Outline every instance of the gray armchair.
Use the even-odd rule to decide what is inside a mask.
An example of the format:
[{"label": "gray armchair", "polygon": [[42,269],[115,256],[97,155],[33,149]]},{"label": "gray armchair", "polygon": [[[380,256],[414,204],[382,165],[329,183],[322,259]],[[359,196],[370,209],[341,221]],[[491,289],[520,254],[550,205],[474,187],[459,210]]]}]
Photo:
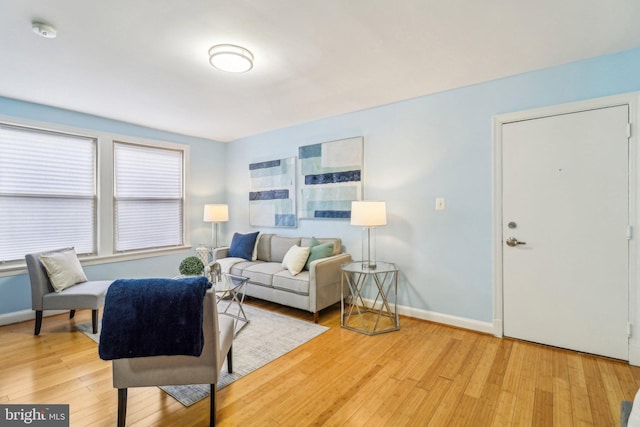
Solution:
[{"label": "gray armchair", "polygon": [[70,318],[74,317],[76,309],[92,309],[92,319],[93,333],[97,333],[98,327],[98,311],[104,305],[105,295],[112,281],[89,281],[77,284],[60,292],[55,292],[45,268],[39,258],[41,254],[64,251],[70,248],[56,250],[30,254],[25,255],[31,286],[32,308],[36,313],[36,319],[34,335],[39,335],[41,328],[44,310],[70,310]]},{"label": "gray armchair", "polygon": [[210,384],[210,424],[215,426],[217,381],[226,355],[228,372],[232,373],[232,361],[233,319],[227,316],[218,316],[215,293],[211,288],[205,295],[203,305],[203,323],[204,345],[200,357],[179,355],[126,358],[114,359],[112,363],[113,371],[113,387],[118,389],[118,426],[125,426],[127,402],[127,388],[132,387],[141,387],[171,385]]}]

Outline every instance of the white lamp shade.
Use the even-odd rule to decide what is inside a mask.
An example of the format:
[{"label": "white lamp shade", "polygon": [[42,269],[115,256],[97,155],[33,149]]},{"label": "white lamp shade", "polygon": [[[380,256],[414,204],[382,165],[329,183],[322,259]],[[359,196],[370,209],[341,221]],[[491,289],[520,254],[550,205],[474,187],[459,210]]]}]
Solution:
[{"label": "white lamp shade", "polygon": [[386,211],[386,203],[379,201],[352,201],[351,210],[351,224],[359,226],[373,227],[385,225],[387,224]]},{"label": "white lamp shade", "polygon": [[229,216],[228,205],[224,204],[208,204],[204,206],[203,222],[225,222],[229,220]]}]

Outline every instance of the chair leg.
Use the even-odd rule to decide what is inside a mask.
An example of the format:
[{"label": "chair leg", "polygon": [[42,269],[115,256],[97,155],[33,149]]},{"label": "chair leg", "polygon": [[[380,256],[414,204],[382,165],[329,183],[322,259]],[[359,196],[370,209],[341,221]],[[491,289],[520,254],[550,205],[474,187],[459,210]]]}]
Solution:
[{"label": "chair leg", "polygon": [[98,314],[99,310],[95,309],[96,310],[92,310],[92,320],[93,334],[96,334],[98,331]]},{"label": "chair leg", "polygon": [[41,310],[36,310],[36,314],[35,325],[34,334],[35,336],[39,335],[41,328],[43,315],[43,311]]},{"label": "chair leg", "polygon": [[125,427],[126,421],[127,397],[127,389],[125,388],[123,389],[118,389],[118,412],[117,427]]},{"label": "chair leg", "polygon": [[71,319],[73,319],[75,315],[76,310],[70,310],[69,317]]},{"label": "chair leg", "polygon": [[232,349],[233,347],[231,346],[227,354],[227,361],[228,373],[233,373],[232,358]]},{"label": "chair leg", "polygon": [[216,422],[216,415],[217,411],[216,406],[216,399],[217,389],[216,384],[210,384],[210,426],[215,426]]}]

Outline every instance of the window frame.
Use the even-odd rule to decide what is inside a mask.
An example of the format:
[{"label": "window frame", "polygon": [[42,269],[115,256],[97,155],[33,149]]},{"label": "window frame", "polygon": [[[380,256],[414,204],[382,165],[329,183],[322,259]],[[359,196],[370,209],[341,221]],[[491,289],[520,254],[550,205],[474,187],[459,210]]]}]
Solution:
[{"label": "window frame", "polygon": [[[94,224],[89,237],[90,248],[86,251],[81,252],[82,255],[93,256],[97,255],[97,213],[98,209],[97,200],[97,195],[98,189],[97,185],[98,163],[97,157],[98,147],[98,143],[95,137],[77,132],[65,132],[56,130],[44,129],[40,127],[11,124],[0,120],[0,128],[20,133],[31,134],[25,138],[31,138],[38,139],[37,134],[44,136],[44,141],[49,137],[63,138],[67,137],[71,140],[84,140],[84,143],[90,144],[92,166],[91,193],[86,195],[72,194],[65,195],[62,189],[55,193],[48,194],[37,190],[30,191],[31,187],[23,192],[11,193],[5,194],[6,197],[33,201],[45,199],[88,201],[92,204],[91,215],[90,221]],[[9,260],[0,260],[0,264],[10,265],[21,262],[25,256],[23,254],[21,257]],[[50,148],[42,150],[42,155],[50,154]],[[76,250],[80,249],[76,245]]]},{"label": "window frame", "polygon": [[[79,256],[82,265],[94,265],[148,258],[172,254],[182,253],[186,250],[191,248],[189,219],[190,215],[189,177],[190,151],[190,144],[145,138],[105,131],[82,128],[53,123],[0,115],[0,121],[3,125],[20,127],[40,131],[59,133],[63,133],[96,139],[96,227],[95,232],[96,254]],[[179,246],[120,252],[115,252],[114,199],[114,161],[113,148],[115,142],[122,142],[152,147],[170,149],[182,151],[183,171],[183,245]],[[12,262],[0,263],[0,277],[10,276],[27,273],[25,260]]]},{"label": "window frame", "polygon": [[[112,178],[114,182],[114,188],[112,200],[113,218],[112,224],[113,226],[113,254],[121,254],[144,251],[150,251],[182,247],[182,245],[176,245],[138,249],[117,249],[117,243],[116,209],[117,201],[115,183],[116,177],[115,170],[116,166],[115,153],[117,144],[138,147],[171,151],[180,153],[181,159],[181,164],[180,166],[182,174],[181,185],[181,197],[180,202],[182,209],[182,220],[181,229],[183,246],[185,242],[185,228],[186,202],[186,188],[185,184],[186,178],[185,150],[172,147],[137,143],[126,140],[112,140],[112,150],[114,159],[112,163],[113,171]],[[124,197],[121,200],[129,199],[130,198]]]}]

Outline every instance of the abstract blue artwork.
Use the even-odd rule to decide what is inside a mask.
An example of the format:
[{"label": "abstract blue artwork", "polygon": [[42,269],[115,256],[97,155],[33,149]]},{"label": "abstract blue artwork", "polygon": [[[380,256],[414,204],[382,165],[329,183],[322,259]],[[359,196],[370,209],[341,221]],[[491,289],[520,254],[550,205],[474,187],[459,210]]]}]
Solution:
[{"label": "abstract blue artwork", "polygon": [[249,207],[250,225],[268,227],[293,227],[297,226],[295,211],[296,213],[295,157],[249,164],[250,180]]},{"label": "abstract blue artwork", "polygon": [[349,219],[351,214],[351,202],[362,198],[363,137],[345,139],[299,147],[299,179],[300,180],[298,218],[303,219]]}]

